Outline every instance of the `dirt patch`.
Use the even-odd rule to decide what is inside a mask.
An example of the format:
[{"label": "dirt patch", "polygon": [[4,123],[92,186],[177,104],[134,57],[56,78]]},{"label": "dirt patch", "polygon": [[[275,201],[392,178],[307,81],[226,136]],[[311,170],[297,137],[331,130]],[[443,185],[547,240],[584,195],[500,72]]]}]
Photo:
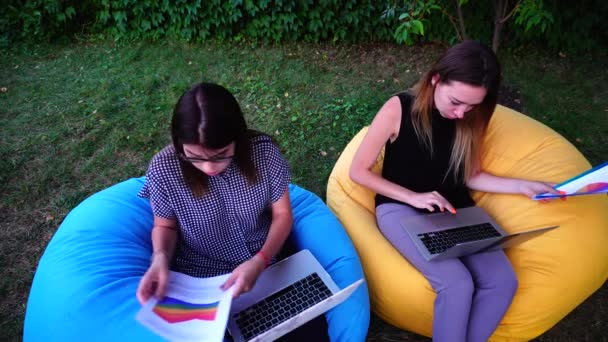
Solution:
[{"label": "dirt patch", "polygon": [[[328,45],[320,45],[310,50],[314,51],[309,58],[316,60],[319,64],[342,65],[350,63],[351,67],[348,71],[366,66],[374,69],[374,75],[378,81],[391,80],[406,87],[412,86],[431,66],[447,47],[440,44],[427,44],[423,46],[414,46],[408,47],[382,43],[351,46],[343,46],[339,47]],[[499,90],[498,103],[522,113],[523,105],[521,90],[504,83]],[[304,51],[288,54],[294,56],[304,54]]]},{"label": "dirt patch", "polygon": [[503,85],[499,90],[498,97],[498,103],[502,105],[515,110],[522,113],[523,106],[522,95],[520,90],[511,87],[507,85]]}]

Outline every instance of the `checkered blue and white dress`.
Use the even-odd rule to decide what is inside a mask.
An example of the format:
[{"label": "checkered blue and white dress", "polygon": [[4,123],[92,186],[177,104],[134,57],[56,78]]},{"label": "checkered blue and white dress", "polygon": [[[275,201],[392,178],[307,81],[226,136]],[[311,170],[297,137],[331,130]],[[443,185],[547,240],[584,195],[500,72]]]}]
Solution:
[{"label": "checkered blue and white dress", "polygon": [[287,190],[290,179],[288,163],[270,137],[262,135],[252,138],[251,143],[252,160],[258,173],[258,181],[251,186],[247,184],[247,179],[240,171],[233,159],[222,173],[208,178],[209,191],[201,197],[195,197],[182,176],[177,155],[173,146],[169,145],[154,156],[146,174],[146,181],[138,196],[150,199],[154,215],[164,218],[178,220],[179,235],[171,270],[197,277],[210,277],[229,273],[241,263],[253,257],[261,248],[266,240],[271,222],[270,205],[278,200]]}]

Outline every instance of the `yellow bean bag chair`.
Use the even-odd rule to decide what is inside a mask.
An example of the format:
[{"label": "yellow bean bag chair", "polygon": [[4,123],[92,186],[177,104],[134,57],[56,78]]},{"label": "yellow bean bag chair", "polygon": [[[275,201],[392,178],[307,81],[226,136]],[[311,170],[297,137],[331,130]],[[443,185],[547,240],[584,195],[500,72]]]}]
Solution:
[{"label": "yellow bean bag chair", "polygon": [[[477,204],[484,208],[510,233],[541,226],[559,225],[559,228],[506,251],[518,276],[519,287],[511,306],[491,339],[493,341],[520,341],[533,339],[548,330],[601,286],[608,276],[608,197],[604,195],[570,197],[567,201],[558,200],[543,204],[519,195],[492,194],[474,192],[473,197]],[[361,259],[368,283],[373,311],[384,320],[397,327],[430,337],[432,333],[432,321],[435,293],[425,278],[399,254],[378,230],[375,219],[374,193],[352,181],[348,174],[352,159],[368,128],[364,128],[355,136],[342,153],[329,178],[327,190],[327,203],[341,221],[353,241]],[[482,155],[482,169],[497,175],[560,182],[592,167],[576,148],[553,130],[530,118],[505,107],[498,105],[489,126]],[[372,170],[381,174],[383,152]]]}]

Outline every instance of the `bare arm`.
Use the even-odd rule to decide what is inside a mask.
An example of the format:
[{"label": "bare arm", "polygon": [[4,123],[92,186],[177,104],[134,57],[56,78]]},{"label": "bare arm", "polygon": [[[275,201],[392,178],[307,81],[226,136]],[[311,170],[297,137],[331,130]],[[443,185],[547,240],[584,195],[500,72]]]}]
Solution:
[{"label": "bare arm", "polygon": [[350,178],[355,182],[364,186],[377,193],[411,205],[415,207],[434,211],[433,206],[437,206],[442,211],[447,208],[450,212],[455,212],[453,206],[440,194],[435,191],[428,193],[417,193],[399,185],[389,181],[371,171],[373,165],[377,159],[383,147],[389,140],[394,141],[398,136],[401,123],[401,114],[402,110],[400,101],[398,97],[391,97],[384,105],[377,114],[370,126],[367,133],[355,154],[349,172]]},{"label": "bare arm", "polygon": [[275,255],[280,249],[290,233],[293,220],[291,206],[289,198],[289,192],[287,189],[284,194],[275,202],[271,205],[272,215],[272,221],[267,238],[261,250],[262,255],[257,254],[252,258],[244,262],[235,269],[230,276],[222,286],[223,289],[227,289],[233,285],[235,286],[233,296],[237,297],[243,292],[249,291],[253,286],[266,265],[265,258],[269,258]]},{"label": "bare arm", "polygon": [[172,259],[176,244],[177,236],[177,224],[175,219],[168,219],[157,216],[154,216],[154,225],[152,231],[153,257],[160,255],[164,255],[168,261]]},{"label": "bare arm", "polygon": [[377,114],[370,126],[367,133],[355,154],[349,172],[349,176],[353,181],[366,187],[375,192],[383,195],[403,202],[407,202],[407,196],[410,190],[393,183],[372,172],[371,168],[376,161],[383,147],[389,140],[393,140],[398,136],[401,117],[401,105],[398,97],[391,97],[384,105]]},{"label": "bare arm", "polygon": [[290,200],[289,191],[287,188],[285,192],[276,202],[271,204],[272,216],[272,221],[267,238],[261,250],[262,254],[270,258],[278,253],[289,235],[290,234],[293,221],[292,210]]},{"label": "bare arm", "polygon": [[476,174],[467,181],[467,185],[470,189],[480,191],[487,192],[502,193],[521,194],[528,197],[532,197],[537,194],[549,192],[549,193],[560,194],[560,192],[552,188],[555,184],[545,182],[503,177],[497,176],[481,171]]},{"label": "bare arm", "polygon": [[169,267],[175,248],[177,237],[177,224],[175,219],[165,219],[154,215],[154,223],[151,235],[152,235],[153,252],[150,266],[140,281],[136,296],[142,305],[153,295],[162,298],[166,290],[169,274]]}]

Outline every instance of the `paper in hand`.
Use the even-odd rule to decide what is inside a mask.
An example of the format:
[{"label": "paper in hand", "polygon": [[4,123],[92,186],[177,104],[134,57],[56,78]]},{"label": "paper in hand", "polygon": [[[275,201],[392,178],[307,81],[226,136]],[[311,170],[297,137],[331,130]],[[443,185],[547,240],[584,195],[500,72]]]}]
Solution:
[{"label": "paper in hand", "polygon": [[595,194],[604,193],[608,193],[608,162],[607,162],[580,174],[570,179],[555,186],[555,189],[563,192],[562,195],[547,193],[536,195],[533,199],[537,200],[569,196]]},{"label": "paper in hand", "polygon": [[197,278],[171,271],[165,297],[161,299],[153,297],[144,304],[136,316],[136,320],[159,335],[172,341],[199,341],[222,342],[224,337],[233,294],[233,287],[223,291],[220,287],[228,278],[230,274],[209,278]]}]

